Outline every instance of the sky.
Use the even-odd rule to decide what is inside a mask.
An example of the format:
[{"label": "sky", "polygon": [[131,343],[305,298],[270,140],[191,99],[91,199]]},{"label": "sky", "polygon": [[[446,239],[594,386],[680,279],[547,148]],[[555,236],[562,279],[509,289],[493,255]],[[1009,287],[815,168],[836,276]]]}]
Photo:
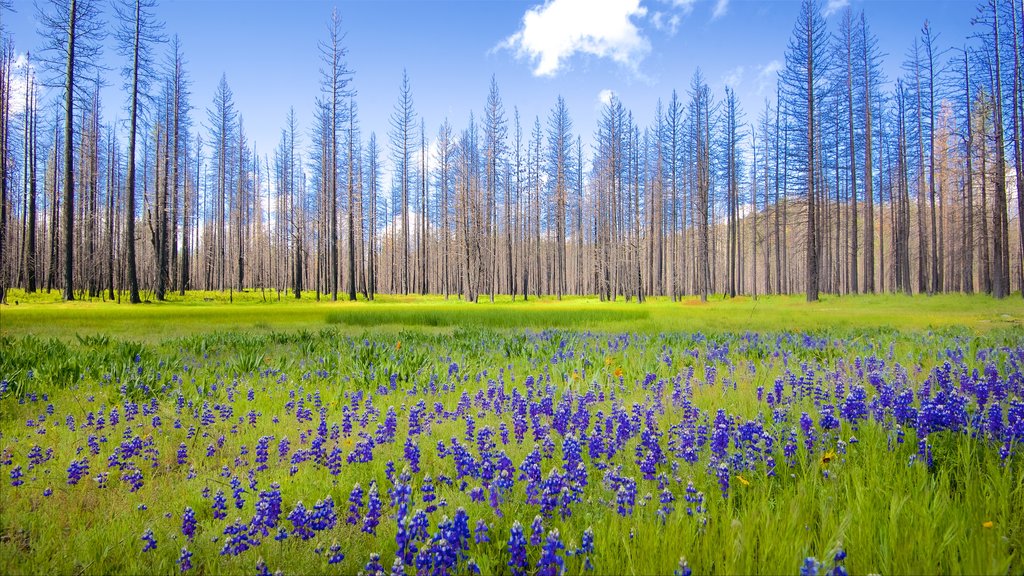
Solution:
[{"label": "sky", "polygon": [[[321,62],[317,43],[326,40],[332,9],[340,13],[364,139],[372,132],[386,146],[389,120],[397,100],[404,69],[408,72],[417,116],[425,121],[428,139],[446,118],[458,129],[467,125],[471,110],[480,119],[493,75],[497,82],[512,133],[513,107],[520,111],[525,138],[538,116],[543,126],[559,94],[566,99],[576,132],[588,143],[595,131],[603,102],[614,93],[642,126],[652,124],[657,100],[667,101],[675,88],[683,98],[695,69],[699,66],[717,99],[722,97],[726,84],[735,89],[748,122],[755,121],[768,97],[774,97],[776,72],[781,68],[800,4],[789,0],[550,0],[542,1],[400,0],[358,1],[162,0],[156,12],[168,36],[179,35],[192,85],[193,123],[205,123],[217,83],[225,73],[249,137],[263,156],[273,154],[290,107],[294,107],[308,145],[314,103],[320,92]],[[973,32],[970,22],[978,4],[970,0],[827,0],[821,5],[833,32],[845,7],[864,12],[885,56],[883,69],[891,81],[898,77],[900,64],[927,18],[941,46],[961,48]],[[15,13],[4,13],[2,25],[12,36],[17,53],[38,49],[41,43],[32,1],[14,0]],[[107,120],[126,117],[120,79],[112,72],[103,103]],[[110,41],[103,62],[114,71],[124,64]],[[100,0],[109,17],[112,12],[105,0]]]}]

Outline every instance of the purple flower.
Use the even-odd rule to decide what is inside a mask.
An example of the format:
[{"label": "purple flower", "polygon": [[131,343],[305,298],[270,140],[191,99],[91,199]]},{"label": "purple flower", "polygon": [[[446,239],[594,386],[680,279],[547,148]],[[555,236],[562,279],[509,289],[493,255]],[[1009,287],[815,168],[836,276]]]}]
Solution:
[{"label": "purple flower", "polygon": [[[88,474],[89,468],[89,460],[84,458],[80,460],[73,460],[67,470],[68,477],[67,482],[68,485],[75,485],[84,477]],[[12,473],[12,481],[13,479],[13,471]]]},{"label": "purple flower", "polygon": [[363,506],[363,491],[360,484],[356,483],[353,488],[348,499],[350,503],[349,510],[349,514],[346,520],[346,524],[357,525],[361,516],[361,510]]},{"label": "purple flower", "polygon": [[537,574],[543,576],[557,576],[563,573],[565,569],[565,563],[559,551],[564,549],[564,545],[561,543],[558,530],[554,529],[548,533],[537,567]]},{"label": "purple flower", "polygon": [[222,555],[237,556],[249,549],[260,545],[260,541],[256,539],[248,524],[236,520],[224,529],[225,540],[224,545],[220,553]]},{"label": "purple flower", "polygon": [[[11,469],[10,474],[11,482],[11,486],[16,487],[24,484],[22,467],[19,465]],[[71,480],[71,472],[69,467],[69,477],[68,484],[74,484]],[[77,483],[77,478],[74,483]]]},{"label": "purple flower", "polygon": [[815,557],[806,557],[799,571],[801,576],[817,576],[821,565]]},{"label": "purple flower", "polygon": [[182,525],[181,529],[182,533],[188,540],[192,540],[194,536],[196,528],[196,520],[194,510],[190,507],[186,507],[182,516]]},{"label": "purple flower", "polygon": [[226,499],[223,490],[218,490],[214,497],[212,505],[213,515],[215,519],[222,519],[226,518]]},{"label": "purple flower", "polygon": [[410,434],[406,439],[404,447],[404,457],[409,462],[411,471],[414,473],[418,473],[420,469],[419,467],[420,457],[420,450]]},{"label": "purple flower", "polygon": [[191,561],[192,553],[188,549],[183,547],[181,550],[181,553],[177,562],[179,566],[181,572],[185,572],[191,569],[192,565]]},{"label": "purple flower", "polygon": [[345,556],[340,550],[341,550],[340,544],[333,544],[329,550],[331,554],[328,560],[328,564],[335,564],[339,563],[344,560]]},{"label": "purple flower", "polygon": [[147,529],[143,534],[141,538],[145,543],[142,551],[146,552],[157,548],[157,542],[151,529]]},{"label": "purple flower", "polygon": [[510,558],[508,564],[514,576],[525,576],[530,568],[530,564],[527,557],[526,540],[524,535],[523,528],[518,520],[512,525],[508,546]]},{"label": "purple flower", "polygon": [[376,528],[379,523],[382,506],[377,487],[376,482],[372,480],[368,493],[367,512],[363,520],[362,531],[369,534],[376,534]]},{"label": "purple flower", "polygon": [[490,539],[488,534],[489,528],[487,524],[483,519],[479,519],[476,525],[474,532],[475,543],[480,544],[490,542]]},{"label": "purple flower", "polygon": [[375,576],[380,573],[383,573],[384,569],[380,561],[380,554],[376,553],[371,553],[368,561],[363,570],[364,573],[370,576]]},{"label": "purple flower", "polygon": [[543,524],[542,518],[538,514],[534,519],[531,525],[530,545],[535,546],[540,545],[544,535]]}]

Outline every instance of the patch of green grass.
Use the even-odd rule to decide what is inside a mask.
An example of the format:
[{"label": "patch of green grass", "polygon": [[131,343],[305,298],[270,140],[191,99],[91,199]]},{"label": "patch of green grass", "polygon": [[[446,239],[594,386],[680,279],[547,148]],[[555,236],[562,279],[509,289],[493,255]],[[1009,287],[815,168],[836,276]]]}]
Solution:
[{"label": "patch of green grass", "polygon": [[656,333],[700,331],[710,333],[793,330],[830,330],[834,332],[870,329],[917,331],[963,329],[973,333],[1020,329],[1024,320],[1024,304],[1015,296],[1000,300],[983,295],[945,295],[908,297],[903,295],[824,296],[820,302],[808,303],[800,296],[741,297],[733,299],[714,297],[705,304],[692,297],[677,303],[660,297],[641,304],[634,302],[602,302],[594,298],[569,297],[560,301],[549,298],[510,301],[506,296],[494,302],[467,303],[454,298],[381,296],[374,301],[333,302],[306,297],[299,301],[283,293],[279,301],[272,292],[235,293],[233,303],[227,303],[224,293],[189,292],[184,298],[133,306],[109,301],[61,302],[57,293],[27,295],[16,290],[9,292],[8,301],[19,303],[0,307],[0,335],[34,334],[46,338],[73,339],[75,335],[103,335],[155,341],[206,332],[227,331],[282,331],[337,326],[352,332],[372,327],[395,331],[404,327],[432,331],[448,331],[455,327],[478,327],[508,329],[570,328],[585,331]]}]

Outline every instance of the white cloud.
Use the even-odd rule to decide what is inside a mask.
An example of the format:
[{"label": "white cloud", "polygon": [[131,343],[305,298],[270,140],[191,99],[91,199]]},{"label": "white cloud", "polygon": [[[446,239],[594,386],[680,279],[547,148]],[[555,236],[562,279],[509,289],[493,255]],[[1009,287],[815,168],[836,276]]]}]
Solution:
[{"label": "white cloud", "polygon": [[822,15],[827,18],[829,16],[848,6],[849,4],[849,0],[828,0],[826,5],[822,11]]},{"label": "white cloud", "polygon": [[726,14],[728,10],[729,0],[717,0],[713,11],[712,20],[718,19]]},{"label": "white cloud", "polygon": [[500,43],[497,48],[514,49],[519,57],[525,57],[535,63],[534,76],[555,76],[573,55],[581,53],[609,59],[635,71],[650,49],[650,44],[633,21],[647,15],[647,9],[640,6],[640,0],[548,0],[544,5],[527,10],[523,17],[521,29]]},{"label": "white cloud", "polygon": [[734,89],[738,87],[742,82],[745,71],[745,66],[738,66],[725,72],[721,77],[721,81],[724,86]]},{"label": "white cloud", "polygon": [[767,63],[762,66],[758,66],[756,93],[759,97],[769,96],[769,90],[774,91],[777,82],[778,72],[782,70],[782,62],[776,59]]},{"label": "white cloud", "polygon": [[682,18],[679,13],[668,15],[660,10],[651,14],[650,21],[652,25],[656,30],[664,32],[671,36],[675,35]]},{"label": "white cloud", "polygon": [[670,4],[676,8],[680,9],[684,15],[688,15],[692,10],[694,5],[696,4],[697,0],[662,0],[662,1]]},{"label": "white cloud", "polygon": [[24,113],[25,109],[25,101],[28,84],[26,80],[26,66],[30,69],[32,76],[37,76],[36,67],[34,63],[30,64],[26,54],[22,53],[16,56],[12,66],[10,81],[10,114],[15,115]]},{"label": "white cloud", "polygon": [[596,107],[600,109],[610,104],[615,95],[614,91],[606,88],[602,90],[598,93]]}]

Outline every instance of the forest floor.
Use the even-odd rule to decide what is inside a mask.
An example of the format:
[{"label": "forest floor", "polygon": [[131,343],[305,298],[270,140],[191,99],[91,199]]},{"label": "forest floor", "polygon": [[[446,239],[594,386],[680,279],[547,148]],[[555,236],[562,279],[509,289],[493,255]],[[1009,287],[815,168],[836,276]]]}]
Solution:
[{"label": "forest floor", "polygon": [[644,302],[602,302],[596,298],[567,297],[559,301],[552,297],[511,300],[508,296],[498,296],[493,304],[485,295],[474,305],[454,297],[378,295],[374,301],[330,301],[329,296],[318,302],[310,292],[300,301],[284,293],[252,291],[232,294],[216,292],[190,292],[184,297],[172,294],[166,302],[149,302],[134,306],[99,299],[62,303],[59,292],[28,294],[14,289],[8,293],[8,305],[0,306],[0,335],[13,336],[29,334],[70,339],[77,334],[98,334],[149,341],[201,333],[228,331],[286,331],[333,326],[354,334],[369,329],[443,331],[457,328],[526,329],[572,329],[584,331],[653,333],[678,332],[810,331],[864,329],[926,331],[960,327],[976,333],[1024,326],[1024,305],[1017,295],[999,301],[988,296],[947,294],[932,296],[878,295],[839,296],[823,295],[818,303],[807,303],[802,295],[725,298],[717,294],[704,303],[694,296],[675,302],[665,298],[651,298]]}]

